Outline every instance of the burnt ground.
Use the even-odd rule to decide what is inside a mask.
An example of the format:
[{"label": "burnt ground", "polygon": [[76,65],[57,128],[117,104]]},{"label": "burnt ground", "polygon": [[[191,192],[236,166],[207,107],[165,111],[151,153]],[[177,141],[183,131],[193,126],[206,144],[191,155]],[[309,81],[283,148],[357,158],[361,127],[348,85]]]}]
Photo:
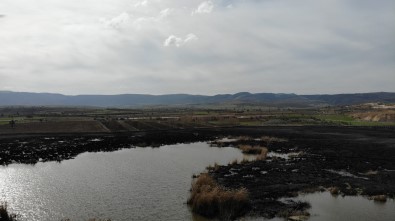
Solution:
[{"label": "burnt ground", "polygon": [[250,193],[251,209],[250,214],[262,216],[270,218],[292,210],[303,210],[307,208],[307,204],[293,201],[285,202],[278,200],[284,197],[296,196],[298,192],[315,191],[321,188],[338,187],[341,195],[353,195],[360,194],[368,196],[380,195],[384,194],[390,197],[395,197],[395,128],[365,127],[355,127],[301,126],[299,127],[249,127],[209,128],[174,130],[166,130],[141,132],[89,134],[78,133],[72,134],[24,134],[0,136],[0,165],[6,165],[16,163],[34,164],[38,162],[53,161],[60,161],[73,158],[83,152],[113,151],[123,148],[132,148],[136,146],[151,146],[158,147],[162,145],[202,141],[212,141],[219,137],[228,136],[246,136],[257,138],[264,136],[271,136],[288,139],[287,142],[266,141],[257,139],[230,142],[225,145],[235,145],[242,143],[265,146],[272,152],[281,153],[298,152],[302,154],[285,160],[281,158],[269,157],[264,161],[257,161],[221,166],[209,172],[223,186],[231,188],[246,187]]},{"label": "burnt ground", "polygon": [[115,151],[123,148],[146,147],[159,147],[163,145],[203,141],[214,139],[216,131],[204,131],[200,132],[194,131],[172,131],[156,131],[129,133],[103,133],[85,134],[81,133],[69,134],[26,134],[7,136],[0,138],[0,165],[7,165],[13,163],[34,164],[39,162],[54,161],[60,161],[75,158],[79,153],[90,152],[104,152]]},{"label": "burnt ground", "polygon": [[165,145],[213,140],[221,136],[255,133],[254,127],[249,129],[241,128],[230,128],[225,127],[221,128],[210,128],[178,129],[154,130],[147,131],[111,133],[106,132],[104,133],[56,133],[43,133],[9,134],[0,134],[0,165],[7,165],[13,163],[34,164],[39,162],[54,161],[60,161],[75,158],[79,153],[90,152],[115,151],[123,148],[144,147],[158,147]]},{"label": "burnt ground", "polygon": [[[270,151],[279,153],[300,152],[297,156],[287,159],[272,157],[268,157],[266,161],[259,161],[247,162],[219,167],[209,172],[223,187],[236,188],[244,187],[249,189],[252,207],[249,215],[257,215],[269,218],[288,214],[296,210],[302,211],[308,208],[308,203],[291,201],[285,202],[279,199],[286,197],[295,197],[301,192],[311,192],[318,191],[337,186],[341,195],[359,195],[370,196],[383,195],[394,198],[395,194],[395,133],[394,129],[379,128],[296,127],[292,128],[274,128],[266,130],[264,134],[288,139],[288,142],[274,142],[270,143],[254,140],[242,142],[253,145],[266,145]],[[231,142],[227,145],[237,145],[237,142]]]}]

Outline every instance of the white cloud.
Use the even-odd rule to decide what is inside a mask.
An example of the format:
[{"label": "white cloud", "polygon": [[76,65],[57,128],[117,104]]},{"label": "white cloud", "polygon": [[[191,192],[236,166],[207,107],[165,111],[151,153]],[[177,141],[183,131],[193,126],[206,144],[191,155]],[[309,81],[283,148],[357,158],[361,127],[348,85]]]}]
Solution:
[{"label": "white cloud", "polygon": [[185,39],[176,36],[174,35],[170,35],[164,42],[163,44],[166,48],[167,47],[171,46],[180,47],[188,43],[189,42],[198,40],[198,38],[195,34],[191,33],[184,38]]},{"label": "white cloud", "polygon": [[130,17],[128,13],[125,12],[111,19],[103,21],[105,25],[110,27],[117,28],[118,28],[123,24],[129,21]]},{"label": "white cloud", "polygon": [[167,17],[172,13],[172,9],[168,8],[165,8],[167,9],[162,9],[164,10],[160,11],[159,16],[160,19],[163,19]]},{"label": "white cloud", "polygon": [[204,1],[206,2],[202,2],[192,13],[192,15],[197,14],[207,14],[212,12],[214,8],[214,5],[212,1]]},{"label": "white cloud", "polygon": [[146,0],[142,0],[144,1],[140,1],[134,4],[134,7],[144,7],[148,5],[148,1]]},{"label": "white cloud", "polygon": [[187,35],[184,41],[184,43],[191,42],[189,41],[194,41],[198,40],[198,38],[195,34],[191,33]]},{"label": "white cloud", "polygon": [[164,41],[164,45],[165,47],[172,46],[180,47],[184,42],[184,40],[180,38],[173,35],[171,35]]}]

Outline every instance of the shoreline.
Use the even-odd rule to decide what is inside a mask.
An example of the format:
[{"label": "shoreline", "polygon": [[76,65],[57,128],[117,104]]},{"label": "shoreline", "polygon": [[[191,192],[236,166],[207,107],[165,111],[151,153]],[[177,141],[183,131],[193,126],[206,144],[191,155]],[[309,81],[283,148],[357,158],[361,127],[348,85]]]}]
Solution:
[{"label": "shoreline", "polygon": [[[389,198],[395,197],[395,146],[395,134],[365,128],[351,130],[342,128],[336,131],[320,128],[315,131],[304,130],[296,131],[292,129],[275,131],[272,135],[287,140],[286,142],[266,142],[256,139],[233,141],[229,141],[221,145],[228,146],[249,145],[254,146],[266,146],[271,154],[264,160],[256,160],[230,164],[209,169],[209,173],[218,183],[226,188],[235,189],[243,187],[249,191],[252,207],[248,215],[253,216],[262,216],[266,218],[298,216],[308,217],[307,210],[310,206],[305,202],[301,202],[292,199],[301,194],[328,191],[335,196],[363,196],[375,201],[384,202]],[[285,202],[280,199],[292,198]]]},{"label": "shoreline", "polygon": [[[13,163],[34,164],[39,162],[56,161],[71,159],[84,152],[116,151],[123,148],[146,147],[159,147],[163,145],[203,141],[207,142],[226,137],[235,137],[244,136],[253,138],[240,141],[229,139],[225,146],[236,146],[240,144],[259,145],[269,148],[267,159],[219,166],[209,170],[209,174],[223,187],[233,189],[245,188],[250,192],[251,209],[247,215],[258,216],[269,218],[283,215],[288,212],[298,210],[303,211],[308,208],[307,204],[294,201],[284,203],[280,199],[286,197],[294,197],[303,192],[331,191],[335,188],[334,194],[341,195],[360,195],[373,197],[383,195],[387,198],[395,198],[395,134],[392,128],[313,126],[266,126],[264,127],[232,127],[202,128],[119,133],[88,133],[36,134],[0,135],[0,165],[6,166]],[[269,142],[258,140],[263,136],[275,137],[288,141],[284,142]],[[296,153],[302,154],[286,159],[274,154]]]}]

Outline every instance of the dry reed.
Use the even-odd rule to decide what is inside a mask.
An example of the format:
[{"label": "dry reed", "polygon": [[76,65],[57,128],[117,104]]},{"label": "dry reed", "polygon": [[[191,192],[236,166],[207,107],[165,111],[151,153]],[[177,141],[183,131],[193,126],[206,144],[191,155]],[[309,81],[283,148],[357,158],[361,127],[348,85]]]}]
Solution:
[{"label": "dry reed", "polygon": [[206,217],[212,218],[216,217],[222,220],[231,220],[244,214],[248,210],[249,206],[249,195],[247,190],[243,188],[236,190],[232,190],[226,189],[222,187],[215,182],[213,178],[206,173],[199,176],[192,184],[191,193],[188,203],[191,207],[193,212],[197,213]]}]

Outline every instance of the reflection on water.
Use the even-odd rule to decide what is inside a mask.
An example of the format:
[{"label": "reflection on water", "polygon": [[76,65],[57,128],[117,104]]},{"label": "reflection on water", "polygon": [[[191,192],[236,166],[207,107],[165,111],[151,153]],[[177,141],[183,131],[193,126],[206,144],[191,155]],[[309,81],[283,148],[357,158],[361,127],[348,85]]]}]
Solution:
[{"label": "reflection on water", "polygon": [[[236,159],[241,160],[245,157],[249,159],[255,156],[243,156],[239,149],[228,147],[223,148],[211,147],[205,143],[171,145],[158,148],[146,148],[126,149],[109,153],[86,153],[79,155],[76,159],[64,161],[60,163],[51,162],[39,163],[34,166],[26,165],[10,165],[6,167],[0,167],[0,201],[7,201],[14,212],[20,214],[24,220],[33,221],[55,221],[65,217],[77,221],[86,220],[90,218],[110,218],[114,221],[145,220],[182,220],[205,221],[205,219],[192,214],[185,203],[187,199],[192,175],[202,172],[207,166],[216,162],[220,164],[226,164]],[[385,203],[376,203],[361,197],[334,197],[326,192],[299,196],[299,200],[311,202],[312,207],[310,221],[328,221],[335,220],[340,221],[375,220],[380,221],[395,220],[395,200],[390,200]],[[261,218],[243,218],[240,220],[264,220]],[[278,218],[274,220],[284,220]]]},{"label": "reflection on water", "polygon": [[372,221],[395,221],[395,204],[394,200],[390,200],[385,203],[381,203],[372,201],[360,196],[345,196],[347,197],[338,196],[334,197],[328,192],[321,193],[309,194],[298,197],[301,201],[307,201],[311,203],[312,207],[309,212],[311,213],[311,217],[308,221],[328,221],[332,220],[343,221],[359,221],[363,220]]},{"label": "reflection on water", "polygon": [[237,148],[220,148],[210,147],[205,143],[188,144],[171,145],[158,148],[146,148],[126,149],[109,153],[86,153],[79,155],[76,159],[64,161],[60,163],[51,162],[39,163],[34,166],[24,165],[10,165],[6,167],[0,167],[0,201],[7,201],[14,212],[21,214],[24,220],[35,221],[55,221],[65,217],[74,220],[86,220],[90,218],[110,218],[114,221],[145,220],[192,220],[201,221],[205,219],[193,215],[185,204],[193,175],[202,172],[207,165],[216,163],[225,164],[235,159],[242,160],[243,156]]},{"label": "reflection on water", "polygon": [[[386,203],[376,202],[360,196],[333,196],[328,192],[319,192],[317,193],[301,195],[296,198],[288,198],[295,200],[306,201],[311,204],[311,209],[309,209],[310,217],[308,221],[395,221],[395,201],[392,199],[388,199]],[[283,221],[286,219],[278,218],[270,219],[270,221]],[[257,220],[262,220],[261,218],[255,219],[252,218],[248,221]]]}]

